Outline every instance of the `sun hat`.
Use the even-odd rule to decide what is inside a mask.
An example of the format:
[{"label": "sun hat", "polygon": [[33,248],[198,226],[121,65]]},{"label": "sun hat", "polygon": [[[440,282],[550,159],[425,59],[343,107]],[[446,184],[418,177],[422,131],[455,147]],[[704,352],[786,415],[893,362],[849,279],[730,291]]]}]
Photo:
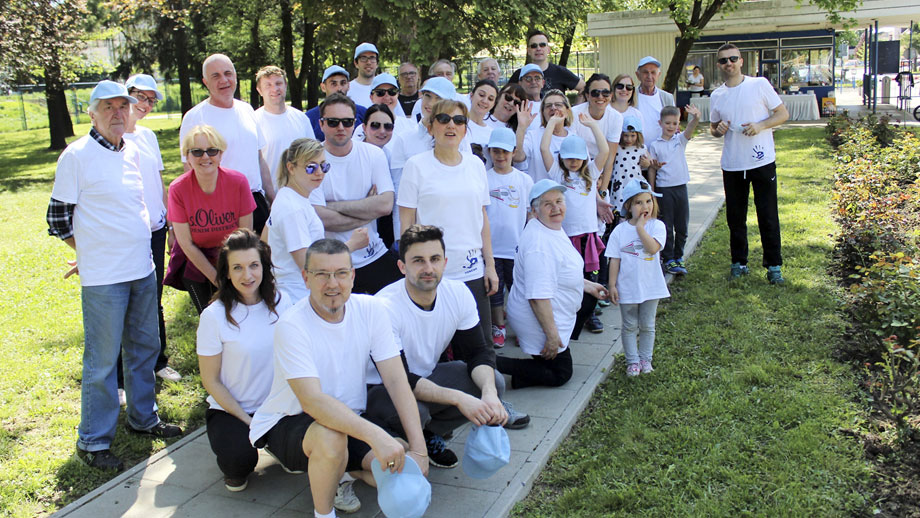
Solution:
[{"label": "sun hat", "polygon": [[542,76],[544,76],[544,71],[537,65],[532,63],[524,65],[520,70],[519,78],[522,78],[528,74],[534,72],[538,72]]},{"label": "sun hat", "polygon": [[428,79],[419,91],[422,92],[431,92],[443,99],[452,100],[457,100],[456,89],[451,81],[443,77],[437,76]]},{"label": "sun hat", "polygon": [[642,123],[640,119],[634,116],[628,116],[624,118],[622,131],[629,131],[642,132]]},{"label": "sun hat", "polygon": [[651,56],[646,56],[640,60],[637,66],[637,70],[643,66],[650,63],[655,65],[660,68],[662,64],[657,59]]},{"label": "sun hat", "polygon": [[379,86],[385,84],[390,84],[395,86],[398,88],[399,84],[394,76],[388,73],[383,73],[376,76],[372,82],[371,86],[371,90],[375,89]]},{"label": "sun hat", "polygon": [[151,91],[155,92],[157,100],[163,100],[164,98],[163,94],[158,90],[156,81],[153,77],[147,74],[137,74],[128,78],[125,84],[126,90],[133,88],[144,91]]},{"label": "sun hat", "polygon": [[502,149],[509,152],[513,152],[516,146],[516,137],[514,132],[509,128],[503,127],[501,128],[497,128],[492,131],[487,147],[494,148]]},{"label": "sun hat", "polygon": [[357,59],[362,53],[367,52],[372,52],[379,56],[378,48],[372,43],[364,42],[366,43],[362,43],[355,48],[354,59]]},{"label": "sun hat", "polygon": [[467,438],[462,466],[463,471],[470,477],[476,479],[485,479],[490,477],[510,462],[510,444],[508,435],[502,426],[473,426]]},{"label": "sun hat", "polygon": [[646,181],[635,178],[634,177],[626,186],[623,192],[622,197],[624,201],[623,205],[620,209],[621,216],[628,217],[628,214],[625,205],[626,202],[633,197],[641,193],[648,193],[655,197],[662,197],[662,194],[652,191],[649,184]]},{"label": "sun hat", "polygon": [[322,79],[323,84],[327,79],[333,75],[340,74],[345,75],[346,79],[350,79],[350,75],[347,70],[340,66],[336,65],[333,65],[325,69]]},{"label": "sun hat", "polygon": [[547,192],[552,190],[556,190],[565,194],[566,189],[564,186],[550,179],[545,178],[535,183],[530,191],[529,202],[530,203],[537,199]]},{"label": "sun hat", "polygon": [[389,518],[419,518],[423,516],[431,501],[431,485],[422,473],[417,463],[407,454],[402,472],[395,473],[382,469],[379,461],[375,458],[371,461],[372,472],[377,485],[378,503],[381,510]]},{"label": "sun hat", "polygon": [[563,141],[560,147],[559,156],[564,159],[573,159],[588,160],[588,152],[585,140],[579,136],[574,134],[570,134]]},{"label": "sun hat", "polygon": [[127,89],[123,84],[108,80],[103,80],[98,83],[91,92],[90,101],[91,103],[97,100],[111,99],[121,97],[126,99],[131,104],[136,104],[138,101],[134,97],[130,96]]}]

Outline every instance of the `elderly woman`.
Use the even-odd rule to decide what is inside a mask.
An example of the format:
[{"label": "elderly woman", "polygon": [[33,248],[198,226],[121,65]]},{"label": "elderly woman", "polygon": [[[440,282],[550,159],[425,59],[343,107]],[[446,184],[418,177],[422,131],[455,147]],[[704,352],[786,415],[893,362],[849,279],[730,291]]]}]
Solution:
[{"label": "elderly woman", "polygon": [[584,262],[561,226],[566,214],[565,194],[566,188],[550,179],[544,179],[534,184],[529,197],[533,218],[528,222],[521,236],[513,270],[513,282],[507,305],[508,324],[515,330],[522,351],[531,355],[533,359],[515,359],[497,356],[497,367],[500,372],[511,376],[512,389],[532,386],[561,386],[571,378],[573,367],[568,345],[584,293],[606,300],[607,292],[603,286],[583,278]]},{"label": "elderly woman", "polygon": [[181,150],[191,168],[171,183],[168,196],[168,218],[172,224],[178,246],[172,248],[165,284],[188,291],[199,315],[207,305],[218,283],[215,265],[220,246],[228,235],[238,228],[251,228],[256,205],[246,178],[242,173],[220,167],[221,158],[227,146],[225,140],[214,127],[204,124],[193,127],[181,141]]},{"label": "elderly woman", "polygon": [[[541,141],[548,122],[552,117],[557,115],[564,118],[563,122],[552,129],[552,138],[550,144],[550,150],[554,155],[558,155],[562,142],[571,132],[573,117],[572,109],[568,99],[562,91],[554,89],[547,92],[541,103],[540,111],[541,123],[539,128],[528,131],[522,146],[517,149],[513,158],[515,164],[520,164],[519,168],[530,174],[535,182],[549,177],[541,157]],[[518,114],[519,124],[523,114]]]}]

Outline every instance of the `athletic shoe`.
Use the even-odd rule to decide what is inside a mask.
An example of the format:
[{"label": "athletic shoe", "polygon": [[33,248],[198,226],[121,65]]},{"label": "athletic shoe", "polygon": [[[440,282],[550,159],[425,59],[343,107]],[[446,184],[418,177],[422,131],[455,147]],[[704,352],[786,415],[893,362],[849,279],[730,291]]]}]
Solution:
[{"label": "athletic shoe", "polygon": [[644,360],[640,360],[640,365],[639,363],[640,369],[642,374],[646,374],[650,373],[654,371],[651,361]]},{"label": "athletic shoe", "polygon": [[157,438],[166,439],[178,437],[184,434],[180,427],[160,421],[156,425],[149,429],[145,430],[138,430],[126,424],[126,427],[129,432],[141,435],[149,435]]},{"label": "athletic shoe", "polygon": [[125,407],[127,403],[125,390],[123,388],[119,388],[118,387],[117,392],[120,407]]},{"label": "athletic shoe", "polygon": [[679,264],[677,260],[668,260],[665,265],[665,272],[674,275],[683,275],[687,274],[687,270]]},{"label": "athletic shoe", "polygon": [[290,474],[302,474],[306,472],[299,470],[292,470],[285,466],[281,459],[268,449],[268,447],[264,447],[263,451],[273,458],[282,468],[286,472]]},{"label": "athletic shoe", "polygon": [[739,263],[732,263],[730,271],[730,275],[731,279],[735,279],[739,278],[744,275],[748,275],[750,273],[749,269],[747,265],[743,265]]},{"label": "athletic shoe", "polygon": [[590,332],[596,334],[601,334],[604,330],[604,326],[596,316],[592,316],[585,322],[585,328]]},{"label": "athletic shoe", "polygon": [[334,507],[335,509],[344,513],[352,513],[358,511],[361,507],[361,503],[357,496],[355,495],[353,487],[355,480],[353,479],[345,482],[340,482],[336,491],[334,502]]},{"label": "athletic shoe", "polygon": [[524,413],[515,411],[511,403],[506,401],[501,401],[508,415],[508,419],[504,427],[508,429],[521,429],[527,427],[530,422],[530,416]]},{"label": "athletic shoe", "polygon": [[634,377],[639,375],[641,371],[640,364],[638,363],[632,363],[627,366],[626,373],[628,377]]},{"label": "athletic shoe", "polygon": [[427,451],[430,464],[442,468],[453,468],[457,466],[459,462],[458,458],[452,450],[448,449],[444,440],[441,436],[433,434],[425,430]]},{"label": "athletic shoe", "polygon": [[609,307],[611,304],[612,303],[608,300],[599,300],[598,303],[599,306],[603,308]]},{"label": "athletic shoe", "polygon": [[600,305],[596,305],[596,306],[593,313],[594,316],[599,316],[603,314],[603,309]]},{"label": "athletic shoe", "polygon": [[168,381],[172,381],[176,382],[181,381],[182,377],[177,371],[170,367],[166,366],[156,372],[156,376]]},{"label": "athletic shoe", "polygon": [[506,335],[505,326],[492,325],[492,334],[493,344],[495,348],[500,348],[504,347]]},{"label": "athletic shoe", "polygon": [[785,281],[782,275],[780,266],[768,266],[766,277],[770,284],[775,285],[784,285]]},{"label": "athletic shoe", "polygon": [[676,260],[679,266],[685,270],[687,270],[686,264],[683,258],[680,258]]},{"label": "athletic shoe", "polygon": [[248,486],[248,478],[239,478],[224,477],[225,488],[229,491],[234,492],[239,492],[245,490]]},{"label": "athletic shoe", "polygon": [[110,449],[101,450],[90,452],[77,448],[76,457],[81,462],[90,467],[103,470],[112,470],[120,472],[124,470],[124,464],[121,459],[112,453]]}]

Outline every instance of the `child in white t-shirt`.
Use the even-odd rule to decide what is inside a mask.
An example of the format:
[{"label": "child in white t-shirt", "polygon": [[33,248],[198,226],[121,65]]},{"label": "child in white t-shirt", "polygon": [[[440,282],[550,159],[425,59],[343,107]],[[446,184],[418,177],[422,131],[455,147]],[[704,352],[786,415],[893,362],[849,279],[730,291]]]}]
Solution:
[{"label": "child in white t-shirt", "polygon": [[620,306],[622,321],[621,335],[627,366],[627,377],[653,372],[652,361],[655,332],[655,320],[659,299],[670,296],[659,262],[659,252],[665,239],[665,228],[663,223],[657,219],[658,207],[655,198],[662,196],[652,191],[650,185],[643,180],[634,179],[629,182],[624,190],[625,202],[621,212],[625,220],[616,227],[611,234],[605,254],[609,258],[610,300]]},{"label": "child in white t-shirt", "polygon": [[486,208],[491,234],[492,249],[498,280],[498,291],[490,297],[492,317],[492,338],[495,348],[504,347],[506,334],[503,308],[504,304],[504,291],[506,287],[510,291],[513,281],[514,256],[517,251],[519,241],[528,217],[528,205],[527,200],[534,183],[530,175],[512,167],[512,158],[516,145],[516,135],[510,128],[497,128],[492,131],[487,146],[493,167],[487,171],[491,204]]}]

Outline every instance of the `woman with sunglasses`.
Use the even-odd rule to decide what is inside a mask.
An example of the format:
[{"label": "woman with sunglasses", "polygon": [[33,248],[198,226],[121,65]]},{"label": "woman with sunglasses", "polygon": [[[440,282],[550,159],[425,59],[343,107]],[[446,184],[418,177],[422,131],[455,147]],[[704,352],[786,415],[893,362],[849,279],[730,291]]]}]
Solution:
[{"label": "woman with sunglasses", "polygon": [[186,134],[181,143],[181,150],[191,168],[171,183],[168,194],[168,219],[172,224],[178,246],[172,247],[164,284],[188,291],[199,315],[207,305],[218,283],[215,265],[220,247],[225,237],[238,228],[251,228],[256,205],[246,178],[242,173],[220,167],[220,162],[227,145],[225,140],[214,127],[202,124],[194,127]]},{"label": "woman with sunglasses", "polygon": [[547,92],[542,101],[540,109],[541,124],[539,128],[528,131],[524,140],[521,154],[516,150],[513,160],[518,168],[528,173],[535,182],[549,177],[546,169],[541,158],[541,141],[548,122],[554,116],[559,116],[563,118],[563,122],[554,126],[550,147],[550,151],[557,156],[562,142],[572,131],[573,113],[568,99],[562,91],[554,89]]},{"label": "woman with sunglasses", "polygon": [[470,104],[468,129],[473,153],[486,163],[488,162],[486,149],[491,135],[492,127],[485,122],[496,103],[498,95],[498,86],[491,80],[485,79],[477,82],[470,93]]},{"label": "woman with sunglasses", "polygon": [[601,73],[595,73],[586,81],[587,102],[572,107],[573,117],[572,130],[586,141],[590,158],[594,159],[598,154],[598,144],[591,129],[580,122],[579,118],[582,113],[586,113],[594,120],[598,122],[608,147],[608,157],[602,168],[600,195],[604,198],[609,184],[615,156],[618,148],[623,122],[623,116],[610,107],[611,92],[611,82],[609,76]]},{"label": "woman with sunglasses", "polygon": [[637,98],[635,84],[631,75],[625,74],[620,74],[613,79],[612,99],[610,101],[610,106],[619,113],[621,114],[624,120],[629,117],[636,117],[644,126],[645,122],[640,111],[637,106]]},{"label": "woman with sunglasses", "polygon": [[[365,115],[365,121],[363,125],[355,131],[355,138],[359,138],[364,142],[371,144],[383,149],[389,162],[391,149],[390,145],[393,140],[397,122],[392,111],[384,104],[376,104],[369,107]],[[409,120],[403,117],[404,120]]]},{"label": "woman with sunglasses", "polygon": [[444,99],[434,104],[428,124],[429,131],[434,140],[434,149],[414,156],[407,161],[403,172],[397,201],[401,226],[400,235],[413,224],[433,225],[441,228],[444,234],[445,254],[447,259],[444,277],[466,283],[476,300],[483,336],[491,337],[491,309],[488,297],[497,291],[497,277],[491,247],[491,234],[485,207],[490,203],[487,175],[483,162],[471,153],[461,151],[460,146],[467,132],[467,109],[462,101]]},{"label": "woman with sunglasses", "polygon": [[[397,134],[414,129],[415,125],[404,115],[402,108],[398,100],[399,89],[397,79],[389,73],[383,73],[375,77],[371,87],[370,100],[374,105],[381,104],[386,106],[390,111],[396,120],[391,121]],[[364,134],[360,127],[355,129],[355,135]],[[363,120],[367,120],[366,112]]]}]

